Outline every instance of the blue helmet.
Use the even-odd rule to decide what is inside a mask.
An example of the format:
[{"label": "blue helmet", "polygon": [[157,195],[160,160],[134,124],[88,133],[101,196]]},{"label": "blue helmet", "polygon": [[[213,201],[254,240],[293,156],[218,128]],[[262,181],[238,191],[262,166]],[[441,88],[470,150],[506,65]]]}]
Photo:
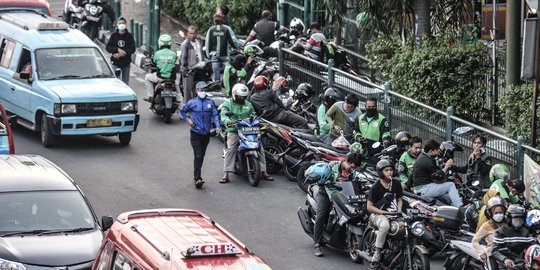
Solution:
[{"label": "blue helmet", "polygon": [[332,170],[328,164],[326,163],[320,162],[322,163],[317,163],[309,167],[304,174],[306,178],[307,178],[312,182],[317,182],[317,184],[321,186],[323,185],[331,179],[333,175]]}]

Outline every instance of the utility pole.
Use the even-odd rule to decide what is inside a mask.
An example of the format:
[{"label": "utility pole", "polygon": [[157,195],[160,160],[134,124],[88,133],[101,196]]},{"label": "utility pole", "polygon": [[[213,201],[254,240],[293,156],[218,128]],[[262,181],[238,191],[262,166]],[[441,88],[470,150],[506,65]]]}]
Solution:
[{"label": "utility pole", "polygon": [[507,42],[506,85],[508,86],[518,84],[520,83],[520,62],[521,40],[521,26],[523,22],[521,20],[521,1],[507,1],[507,16],[508,30],[506,31],[507,35]]},{"label": "utility pole", "polygon": [[531,146],[536,148],[537,132],[537,108],[536,103],[537,105],[539,87],[540,73],[540,35],[539,31],[540,27],[540,19],[537,11],[536,32],[535,57],[535,66],[534,68],[535,72],[533,89],[532,106],[532,110],[531,133]]}]

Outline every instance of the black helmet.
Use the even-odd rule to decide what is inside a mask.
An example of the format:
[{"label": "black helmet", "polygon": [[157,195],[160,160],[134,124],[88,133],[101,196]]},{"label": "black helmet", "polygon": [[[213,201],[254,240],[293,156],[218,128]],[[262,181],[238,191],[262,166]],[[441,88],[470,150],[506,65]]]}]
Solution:
[{"label": "black helmet", "polygon": [[387,167],[392,167],[393,169],[393,164],[389,161],[385,159],[381,159],[376,165],[376,170],[380,178],[384,178],[383,169]]},{"label": "black helmet", "polygon": [[411,138],[411,135],[406,131],[401,131],[397,133],[394,139],[395,142],[398,148],[406,148],[408,145]]},{"label": "black helmet", "polygon": [[332,106],[335,102],[339,101],[343,101],[344,99],[343,95],[338,91],[334,88],[330,87],[329,89],[328,87],[324,93],[323,100],[324,105],[328,108]]},{"label": "black helmet", "polygon": [[243,68],[247,61],[246,57],[244,55],[240,54],[235,56],[232,59],[231,64],[235,69],[239,70]]},{"label": "black helmet", "polygon": [[509,223],[510,226],[511,224],[512,217],[513,218],[521,218],[525,219],[526,213],[525,207],[524,209],[523,207],[516,205],[510,205],[507,210],[506,214],[507,216],[507,220]]},{"label": "black helmet", "polygon": [[453,159],[454,157],[454,152],[462,152],[463,150],[463,148],[454,142],[450,141],[443,141],[440,146],[441,154],[441,158],[445,159]]},{"label": "black helmet", "polygon": [[308,83],[301,83],[297,88],[295,91],[295,98],[300,100],[304,100],[308,99],[313,96],[314,92],[313,87]]},{"label": "black helmet", "polygon": [[506,183],[510,186],[516,189],[516,191],[520,194],[522,194],[525,190],[525,186],[524,182],[520,179],[515,179],[511,180],[506,180]]}]

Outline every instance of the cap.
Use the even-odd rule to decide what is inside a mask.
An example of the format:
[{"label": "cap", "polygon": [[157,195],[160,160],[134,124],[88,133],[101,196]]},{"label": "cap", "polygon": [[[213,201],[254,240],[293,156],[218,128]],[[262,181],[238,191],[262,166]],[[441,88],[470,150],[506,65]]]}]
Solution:
[{"label": "cap", "polygon": [[195,88],[198,89],[205,88],[207,86],[206,82],[202,81],[198,81],[200,82],[197,82]]}]

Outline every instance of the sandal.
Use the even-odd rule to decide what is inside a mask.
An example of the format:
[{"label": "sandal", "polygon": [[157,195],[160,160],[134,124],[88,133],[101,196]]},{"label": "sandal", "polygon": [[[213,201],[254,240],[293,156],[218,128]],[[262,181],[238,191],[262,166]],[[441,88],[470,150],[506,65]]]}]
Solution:
[{"label": "sandal", "polygon": [[268,175],[262,175],[261,178],[266,181],[274,181],[274,178],[272,176]]},{"label": "sandal", "polygon": [[230,182],[230,181],[227,177],[223,177],[220,181],[219,179],[219,183],[224,184]]},{"label": "sandal", "polygon": [[197,188],[201,188],[204,183],[204,180],[201,178],[197,178],[195,181],[195,185]]}]

